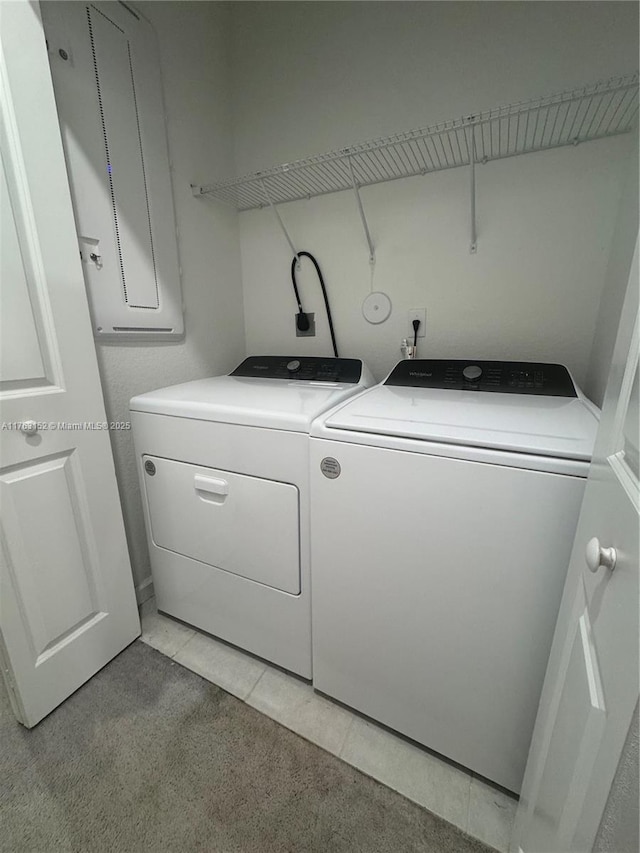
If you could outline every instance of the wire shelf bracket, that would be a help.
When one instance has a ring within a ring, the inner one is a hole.
[[[474,255],[477,251],[477,234],[476,211],[476,185],[475,174],[476,150],[474,128],[471,126],[468,131],[467,136],[467,143],[470,171],[470,245],[469,252]]]
[[[296,269],[300,270],[300,258],[292,240],[279,212],[276,206],[273,202],[267,188],[264,178],[262,181],[262,188],[268,204],[273,212],[282,231],[290,247],[292,252],[296,259]]]
[[[375,265],[375,251],[361,199],[358,184],[356,180],[350,156],[347,159],[353,187],[366,239],[369,249],[369,261],[371,265]]]
[[[470,176],[470,252],[477,251],[476,210],[476,166],[490,161],[572,145],[626,133],[635,126],[638,114],[638,72],[629,75],[612,78],[579,88],[499,107],[480,113],[401,133],[285,164],[241,177],[191,188],[195,196],[217,198],[242,211],[271,206],[293,252],[297,254],[277,209],[280,204],[346,190],[354,191],[368,246],[371,264],[375,262],[375,250],[362,205],[361,190],[367,186],[467,165]]]

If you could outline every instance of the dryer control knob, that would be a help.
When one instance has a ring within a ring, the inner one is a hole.
[[[286,366],[288,371],[292,372],[296,372],[300,370],[301,366],[300,360],[293,360],[288,362]]]
[[[474,381],[479,379],[482,374],[482,370],[479,366],[475,365],[471,365],[464,368],[463,372],[463,376],[465,380],[470,381]]]

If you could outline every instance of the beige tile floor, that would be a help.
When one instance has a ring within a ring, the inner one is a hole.
[[[511,797],[473,776],[321,696],[307,683],[157,612],[153,598],[141,606],[143,641],[305,738],[503,853],[507,853],[517,802]]]

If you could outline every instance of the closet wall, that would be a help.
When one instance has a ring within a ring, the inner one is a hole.
[[[609,255],[604,283],[594,331],[593,341],[584,389],[590,398],[600,405],[604,396],[618,325],[628,281],[630,268],[639,228],[638,191],[639,186],[638,133],[637,129],[627,137],[627,160],[622,164],[621,181],[621,193]]]
[[[327,280],[341,354],[364,357],[381,379],[400,356],[400,342],[408,333],[407,310],[426,307],[426,338],[418,343],[420,356],[541,359],[567,363],[580,383],[587,381],[593,341],[630,148],[628,136],[486,164],[477,168],[478,253],[469,255],[469,175],[464,168],[362,189],[362,197],[376,249],[376,264],[372,271],[354,197],[349,192],[283,205],[280,209],[297,247],[316,254]],[[233,3],[232,99],[237,175],[376,137],[633,71],[637,65],[637,7],[628,3],[369,3],[247,3]],[[269,211],[252,211],[239,216],[247,348],[249,352],[323,353],[331,351],[319,290],[307,263],[300,276],[304,308],[318,314],[318,336],[296,339],[293,318],[296,308],[289,279],[290,250]],[[388,292],[394,309],[387,323],[371,327],[361,315],[362,302],[371,289]]]
[[[306,262],[299,278],[305,309],[316,312],[318,334],[313,338],[295,338],[289,249],[269,210],[238,214],[218,201],[192,198],[189,183],[206,183],[371,138],[632,71],[637,64],[637,6],[631,3],[193,2],[141,2],[140,9],[154,24],[159,40],[181,264],[186,336],[178,343],[97,343],[109,420],[128,420],[128,399],[153,388],[228,371],[247,353],[329,353],[329,337],[317,282]],[[637,142],[629,136],[478,166],[478,254],[469,255],[469,181],[465,168],[363,189],[362,195],[376,248],[377,263],[372,269],[353,194],[349,192],[282,206],[281,211],[299,248],[313,252],[321,263],[331,297],[341,355],[364,357],[381,379],[400,356],[400,340],[408,334],[407,309],[426,307],[426,337],[419,344],[420,356],[541,359],[565,362],[598,401],[606,375],[624,265],[637,215]],[[113,432],[112,440],[135,581],[142,599],[149,590],[150,572],[131,433]],[[387,291],[394,305],[390,320],[378,326],[367,325],[360,308],[370,289]]]

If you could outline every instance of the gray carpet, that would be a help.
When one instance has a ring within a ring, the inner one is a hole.
[[[138,640],[31,732],[15,723],[4,692],[0,689],[0,850],[12,853],[107,853],[140,853],[144,851],[211,851],[217,853],[445,853],[486,853],[490,849],[284,728]]]

